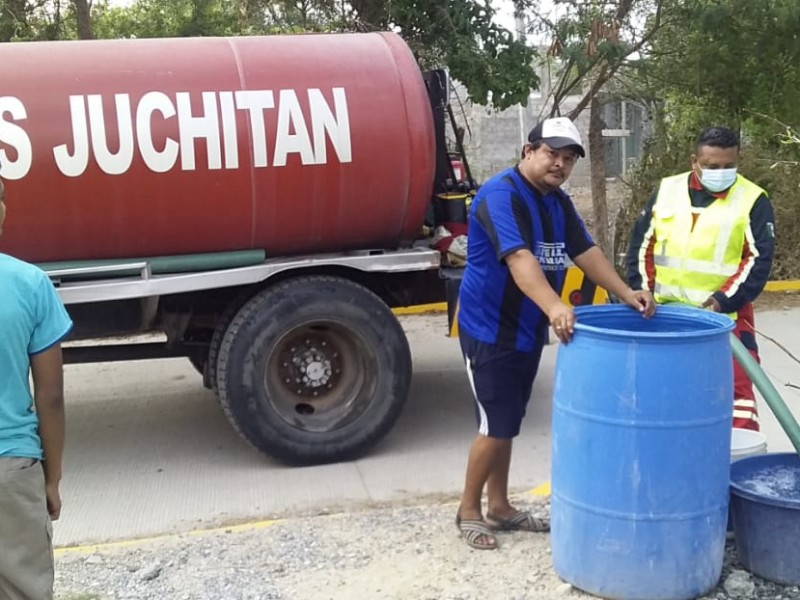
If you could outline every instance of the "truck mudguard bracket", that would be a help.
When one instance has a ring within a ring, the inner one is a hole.
[[[269,259],[260,264],[245,267],[196,272],[153,275],[147,265],[138,263],[124,265],[140,269],[139,275],[102,279],[97,279],[97,271],[87,270],[87,280],[63,279],[64,271],[48,271],[65,305],[121,300],[216,289],[260,283],[277,274],[292,270],[332,267],[342,267],[370,273],[397,273],[438,269],[440,265],[440,253],[424,246],[398,250],[362,250],[349,252]],[[71,276],[77,275],[74,271],[70,271]]]

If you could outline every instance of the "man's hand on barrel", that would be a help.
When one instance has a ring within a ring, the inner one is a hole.
[[[656,307],[655,301],[650,291],[646,290],[635,290],[629,289],[627,293],[619,298],[623,301],[623,302],[641,313],[644,318],[649,318],[655,313]]]
[[[560,301],[555,303],[547,314],[555,334],[562,343],[568,343],[571,339],[574,332],[575,317],[573,309],[569,306]]]
[[[702,304],[702,308],[706,308],[718,313],[721,312],[721,307],[718,301],[712,296],[711,296]]]

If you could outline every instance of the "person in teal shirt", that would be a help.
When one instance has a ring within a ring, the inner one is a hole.
[[[47,275],[35,266],[0,253],[0,597],[10,600],[50,600],[53,596],[54,568],[52,546],[52,521],[59,517],[61,506],[59,488],[65,432],[65,416],[63,396],[63,363],[60,343],[72,329],[72,322]],[[0,237],[6,214],[3,185],[0,180]]]

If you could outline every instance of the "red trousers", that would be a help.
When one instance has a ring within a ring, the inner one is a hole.
[[[733,428],[749,429],[758,431],[760,428],[754,390],[752,382],[737,361],[734,358],[733,365],[734,373]],[[734,334],[745,346],[756,361],[760,363],[755,337],[753,304],[747,304],[739,310],[734,330]]]

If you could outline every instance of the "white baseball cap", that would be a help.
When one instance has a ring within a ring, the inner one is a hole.
[[[538,142],[543,142],[552,148],[557,149],[574,146],[581,157],[585,157],[585,152],[579,131],[571,120],[566,117],[557,117],[546,119],[535,126],[530,132],[528,136],[528,142],[532,144]]]

